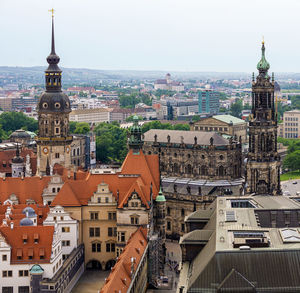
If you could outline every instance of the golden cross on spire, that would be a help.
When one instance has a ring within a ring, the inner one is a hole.
[[[52,13],[52,17],[54,17],[54,12],[55,10],[53,8],[48,11]]]
[[[264,35],[262,38],[262,44],[264,44]]]

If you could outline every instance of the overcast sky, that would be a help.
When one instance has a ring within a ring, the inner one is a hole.
[[[256,65],[259,60],[262,35],[265,39],[267,60],[271,63],[271,71],[280,72],[300,72],[300,0],[124,0],[0,0],[0,66],[27,66],[46,65],[46,57],[50,51],[51,16],[47,9],[56,8],[55,17],[56,51],[61,58],[60,66],[77,68],[146,70],[189,71],[250,72],[256,70]]]

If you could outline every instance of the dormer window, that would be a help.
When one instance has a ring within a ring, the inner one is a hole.
[[[28,240],[28,235],[27,234],[23,234],[23,238],[22,236],[23,240],[23,243],[26,244]]]
[[[17,259],[20,260],[21,260],[23,255],[23,251],[20,247],[18,250],[17,248]]]
[[[39,241],[39,234],[35,233],[37,234],[34,234],[34,242],[36,245]]]

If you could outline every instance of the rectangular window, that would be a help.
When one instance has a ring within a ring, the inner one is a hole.
[[[112,227],[108,227],[108,236],[113,236],[113,228]]]
[[[116,213],[114,212],[109,212],[108,215],[108,219],[111,220],[116,220]]]
[[[171,222],[169,221],[167,221],[167,230],[171,230]]]
[[[118,241],[121,242],[125,242],[125,232],[119,232],[118,235]]]
[[[6,271],[2,271],[2,277],[12,277],[13,275],[12,271],[10,270]]]
[[[27,270],[19,270],[19,277],[25,277],[29,276],[29,271]]]
[[[62,231],[63,233],[67,233],[70,232],[70,227],[62,227]]]
[[[70,246],[70,241],[68,240],[63,240],[62,242],[62,246],[65,247],[66,246]]]
[[[181,232],[185,232],[185,224],[181,224]]]
[[[3,285],[2,289],[2,293],[13,293],[13,287],[6,287],[8,286],[4,287]]]
[[[106,243],[106,252],[115,252],[115,243]]]
[[[89,229],[89,233],[90,237],[100,237],[100,227],[90,227]]]
[[[29,286],[19,286],[18,289],[18,293],[29,293]]]
[[[99,213],[97,212],[91,212],[90,215],[90,219],[93,220],[98,220],[98,217]]]
[[[2,255],[2,261],[7,261],[7,255]]]
[[[92,252],[101,252],[101,243],[92,243]]]
[[[59,159],[58,158],[60,157],[60,154],[59,153],[55,153],[55,158]]]

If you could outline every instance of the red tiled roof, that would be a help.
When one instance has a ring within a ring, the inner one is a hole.
[[[133,154],[132,150],[130,150],[122,166],[121,172],[116,174],[92,174],[85,172],[77,172],[76,180],[73,179],[72,175],[70,179],[65,179],[65,183],[53,201],[51,206],[59,205],[64,206],[76,206],[87,205],[92,195],[97,189],[98,184],[104,182],[109,185],[109,189],[113,194],[117,200],[117,193],[119,198],[118,207],[122,208],[125,203],[127,203],[128,199],[135,190],[138,193],[145,206],[149,207],[151,183],[152,185],[153,198],[155,199],[159,190],[159,172],[158,155],[144,155],[142,151],[137,155]]]
[[[49,263],[50,261],[54,230],[54,226],[23,226],[15,227],[11,228],[2,226],[0,228],[0,232],[5,238],[7,242],[11,247],[11,263],[15,264],[22,263]],[[34,243],[34,239],[35,233],[38,237],[38,243]],[[24,243],[24,239],[27,239],[26,243]],[[30,255],[32,255],[32,259],[30,259]],[[20,259],[17,259],[19,255]]]
[[[131,282],[131,258],[136,258],[133,267],[135,272],[140,262],[144,252],[147,246],[147,232],[146,228],[140,227],[136,232],[132,234],[125,247],[117,262],[113,268],[105,283],[100,292],[101,293],[123,293],[127,292]]]
[[[0,202],[2,203],[8,199],[10,195],[15,194],[18,198],[20,204],[26,204],[26,199],[30,199],[34,200],[37,204],[43,204],[42,194],[44,189],[48,184],[51,178],[50,176],[44,177],[38,177],[36,176],[34,177],[17,178],[7,177],[5,179],[0,179]]]

